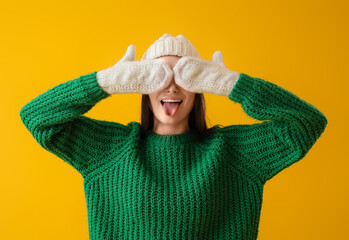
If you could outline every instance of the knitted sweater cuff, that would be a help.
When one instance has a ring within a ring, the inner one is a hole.
[[[229,95],[229,99],[230,99],[238,103],[242,103],[243,99],[249,98],[248,97],[253,90],[254,84],[255,84],[257,79],[246,74],[242,73],[240,73],[239,77],[232,90]]]
[[[94,72],[84,75],[80,76],[80,78],[78,80],[80,84],[84,90],[84,94],[87,98],[88,99],[92,99],[95,101],[99,101],[108,97],[111,96],[111,95],[103,90],[99,84],[97,80],[97,71],[94,71]]]

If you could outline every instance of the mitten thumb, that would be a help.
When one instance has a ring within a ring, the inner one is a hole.
[[[136,49],[134,45],[132,44],[130,45],[129,45],[124,56],[123,56],[119,62],[130,61],[134,61],[136,56]]]
[[[215,51],[213,55],[212,56],[212,62],[214,63],[222,66],[225,67],[225,65],[223,61],[223,56],[221,52],[219,51]]]

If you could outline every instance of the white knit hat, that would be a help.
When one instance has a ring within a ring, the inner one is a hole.
[[[153,43],[146,51],[143,55],[141,61],[143,60],[150,59],[154,59],[161,56],[168,55],[174,55],[182,57],[183,56],[191,56],[200,58],[199,54],[193,45],[187,38],[180,34],[175,37],[174,37],[170,34],[165,33],[165,34]]]

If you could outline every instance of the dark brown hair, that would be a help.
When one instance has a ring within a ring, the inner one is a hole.
[[[206,108],[204,95],[201,93],[195,93],[194,105],[189,115],[189,129],[197,129],[202,136],[210,136],[214,131],[214,126],[208,129],[205,118],[205,114]],[[142,94],[141,111],[141,134],[143,138],[147,130],[153,130],[154,124],[154,118],[153,113],[150,107],[150,99],[148,94]],[[223,125],[217,124],[221,126]]]

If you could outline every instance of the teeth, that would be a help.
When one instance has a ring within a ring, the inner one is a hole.
[[[178,100],[164,99],[166,100],[162,100],[162,102],[182,102],[182,100]]]

